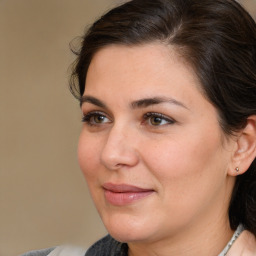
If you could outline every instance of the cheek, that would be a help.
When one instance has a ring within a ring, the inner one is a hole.
[[[197,216],[202,212],[209,208],[211,204],[214,205],[217,200],[224,200],[223,192],[224,181],[226,176],[224,170],[226,164],[221,159],[222,152],[220,144],[214,140],[208,141],[206,146],[203,138],[199,144],[200,139],[194,138],[188,142],[182,139],[163,144],[159,143],[157,147],[145,147],[144,152],[144,160],[148,168],[155,179],[161,200],[161,205],[165,207],[164,217],[169,216],[171,211],[174,220],[180,223],[190,221],[193,216]]]
[[[190,187],[192,191],[199,183],[202,188],[208,186],[213,180],[217,180],[220,176],[225,177],[223,169],[224,170],[226,166],[226,162],[224,160],[222,146],[220,138],[217,134],[210,139],[202,133],[200,135],[194,134],[192,136],[180,138],[176,137],[175,139],[171,138],[161,141],[161,140],[156,143],[148,142],[153,144],[143,147],[143,158],[148,168],[153,174],[162,186],[166,189],[182,192],[183,195]]]
[[[86,133],[82,131],[79,139],[78,148],[78,161],[81,169],[86,179],[88,180],[88,178],[95,176],[97,171],[97,166],[99,162],[99,142],[91,136],[87,135]]]
[[[101,169],[99,164],[100,152],[100,142],[90,134],[85,133],[87,132],[82,131],[79,139],[78,148],[78,159],[81,171],[83,172],[85,178],[92,198],[95,204],[96,208],[100,214],[102,205],[104,205],[104,197],[102,197],[102,194],[100,182],[99,183],[100,171]]]

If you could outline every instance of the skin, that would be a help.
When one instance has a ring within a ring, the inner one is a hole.
[[[242,233],[238,238],[234,244],[229,251],[228,250],[227,256],[255,256],[256,254],[256,240],[254,235],[248,231],[247,230],[243,232]]]
[[[79,163],[88,184],[93,200],[107,230],[117,240],[127,242],[129,246],[129,255],[190,255],[218,255],[234,233],[229,227],[228,206],[235,179],[233,175],[228,174],[234,171],[233,157],[237,148],[236,140],[225,137],[220,127],[216,110],[205,98],[200,91],[200,83],[191,68],[175,53],[175,49],[158,43],[152,43],[133,47],[114,45],[99,50],[93,58],[88,71],[82,108],[85,121],[81,133],[78,150]],[[104,183],[125,184],[153,190],[150,195],[128,204],[117,206],[106,200],[103,187]],[[138,100],[160,98],[166,102],[156,104],[148,103],[138,104]],[[165,116],[159,119],[149,114],[145,119],[145,114],[154,112]]]

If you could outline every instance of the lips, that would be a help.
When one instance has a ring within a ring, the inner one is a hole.
[[[154,189],[147,189],[134,186],[125,184],[119,184],[105,183],[103,186],[105,198],[107,201],[109,203],[116,206],[123,206],[129,204],[131,204],[136,201],[143,198],[147,197],[153,193],[154,193]]]

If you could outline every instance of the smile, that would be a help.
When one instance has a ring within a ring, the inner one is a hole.
[[[133,203],[133,202],[146,197],[154,193],[154,190],[141,188],[134,186],[123,184],[119,184],[105,183],[103,186],[105,198],[110,204],[117,206],[122,206]]]

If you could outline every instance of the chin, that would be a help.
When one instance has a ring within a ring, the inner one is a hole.
[[[118,241],[128,243],[128,242],[132,242],[145,241],[150,240],[155,233],[156,229],[155,225],[153,225],[152,221],[148,220],[145,217],[143,218],[136,216],[132,216],[124,215],[119,213],[113,216],[102,218],[104,224],[107,230],[112,237]]]
[[[148,240],[145,234],[141,234],[132,230],[118,230],[110,229],[112,230],[108,230],[110,235],[116,240],[120,242],[126,243],[137,242],[144,241]]]

